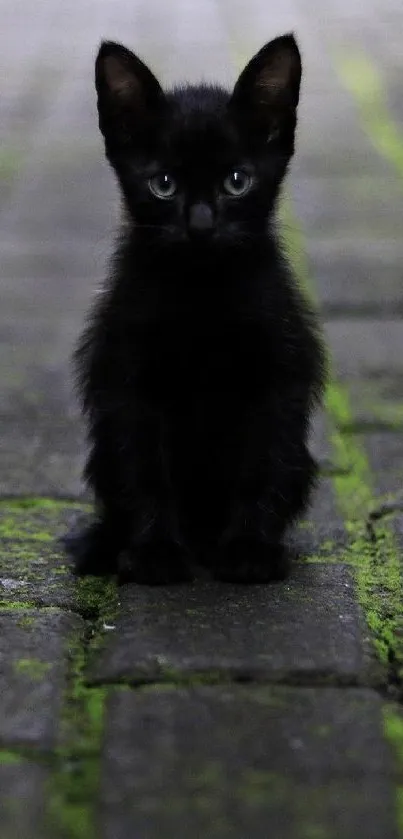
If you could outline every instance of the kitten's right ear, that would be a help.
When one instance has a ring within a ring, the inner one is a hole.
[[[247,118],[251,117],[261,128],[266,137],[279,133],[286,127],[292,135],[295,125],[301,78],[301,59],[298,47],[293,34],[288,34],[276,38],[265,45],[249,62],[236,82],[229,106]]]
[[[158,81],[145,64],[132,52],[120,44],[113,42],[102,42],[95,64],[95,81],[98,99],[99,127],[106,139],[111,133],[120,133],[123,139],[127,139],[132,132],[141,131],[150,120],[164,100],[164,94]]]

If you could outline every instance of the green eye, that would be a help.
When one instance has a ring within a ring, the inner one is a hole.
[[[149,179],[148,183],[150,190],[157,198],[164,199],[169,199],[177,192],[177,186],[175,181],[168,173],[162,173],[156,175]]]
[[[233,170],[225,179],[223,183],[224,191],[233,197],[240,197],[248,191],[252,183],[252,178],[246,173],[240,170]]]

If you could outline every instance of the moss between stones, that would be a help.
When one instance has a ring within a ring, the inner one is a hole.
[[[68,684],[62,714],[62,747],[57,751],[58,765],[50,781],[47,819],[53,835],[66,839],[96,839],[95,817],[96,796],[99,786],[102,743],[107,687],[89,687],[86,682],[89,653],[98,647],[103,638],[102,625],[116,619],[117,601],[117,590],[114,582],[101,578],[86,577],[77,581],[77,602],[80,612],[92,623],[87,625],[85,636],[68,648],[69,666]]]
[[[85,513],[89,510],[89,505],[71,501],[55,500],[47,498],[33,498],[5,499],[0,500],[0,538],[12,540],[18,543],[22,541],[48,543],[53,542],[57,536],[57,528],[64,527],[63,516],[64,512],[75,513]],[[32,550],[32,544],[27,548]]]
[[[84,687],[82,674],[76,673],[71,693],[66,697],[65,714],[64,718],[66,746],[57,751],[58,765],[51,779],[49,786],[47,821],[51,830],[51,835],[56,835],[62,839],[95,839],[96,833],[95,820],[96,795],[98,790],[100,777],[100,767],[105,701],[107,693],[105,688],[89,689]]]
[[[403,645],[398,641],[403,599],[403,590],[397,545],[393,534],[383,519],[376,528],[376,542],[369,539],[366,526],[368,516],[376,502],[372,486],[373,480],[366,455],[356,437],[341,430],[353,421],[354,414],[351,408],[347,390],[335,381],[331,381],[327,388],[325,404],[333,427],[331,437],[337,469],[332,479],[338,505],[345,522],[345,526],[350,538],[350,545],[339,553],[338,561],[347,562],[354,567],[357,583],[358,595],[381,660],[387,665],[392,655],[403,665]],[[302,232],[292,210],[290,202],[286,201],[283,208],[283,217],[287,220],[286,235],[288,253],[297,276],[302,287],[308,289],[311,297],[313,296],[312,281]]]
[[[0,499],[0,510],[6,509],[15,510],[49,510],[59,512],[63,512],[66,508],[73,509],[89,511],[91,508],[89,504],[67,499],[54,499],[45,497],[29,496],[30,497],[6,498]]]
[[[0,749],[0,765],[17,765],[21,763],[23,759],[20,754],[11,750],[4,749]]]
[[[50,772],[48,803],[46,818],[50,834],[65,839],[95,839],[96,832],[94,814],[96,794],[98,787],[105,700],[107,693],[106,688],[88,687],[85,680],[90,652],[99,648],[104,636],[103,625],[115,621],[117,606],[117,591],[115,582],[107,579],[87,577],[74,582],[76,608],[86,621],[83,637],[70,644],[67,653],[69,663],[66,693],[63,700],[60,746],[46,756],[46,764]],[[88,509],[87,505],[44,498],[0,500],[0,536],[13,540],[12,547],[18,554],[18,562],[26,561],[26,572],[38,559],[35,543],[52,543],[55,539],[55,531],[62,521],[64,510],[82,512]],[[34,600],[20,601],[16,600],[2,604],[0,612],[20,614],[18,625],[29,631],[38,614],[64,611],[56,607],[44,607]],[[35,658],[25,658],[15,662],[14,668],[17,673],[31,679],[42,679],[50,665]],[[0,761],[17,763],[22,759],[21,754],[2,750]],[[61,563],[52,574],[65,575],[69,573],[68,565]],[[58,552],[48,549],[48,565],[57,560]],[[40,759],[40,755],[35,751],[34,760]]]
[[[376,501],[372,486],[372,477],[365,452],[353,436],[340,431],[340,423],[351,413],[348,395],[344,389],[334,383],[327,390],[327,406],[329,414],[334,422],[332,437],[336,458],[340,463],[349,465],[348,472],[334,476],[334,483],[339,507],[345,519],[345,525],[352,539],[343,558],[354,566],[356,575],[358,594],[381,659],[385,664],[391,660],[391,655],[403,667],[403,650],[399,635],[403,598],[401,570],[396,541],[393,533],[383,519],[375,528],[376,534],[375,542],[369,538],[366,525],[368,516]]]
[[[111,622],[115,619],[117,610],[117,589],[115,580],[101,577],[96,577],[88,576],[86,577],[78,578],[76,584],[76,602],[79,610],[83,616],[92,619],[98,619],[102,618],[105,623]]]
[[[213,670],[185,672],[157,661],[157,666],[148,671],[140,672],[131,676],[123,677],[110,683],[116,689],[134,687],[138,689],[160,691],[169,690],[173,687],[178,688],[194,688],[206,686],[226,686],[238,682],[251,681],[248,677],[242,678],[242,674],[230,673],[226,670]]]
[[[10,612],[15,612],[28,610],[32,611],[33,609],[40,610],[40,613],[46,612],[47,614],[52,613],[62,613],[62,609],[55,606],[45,606],[39,601],[11,601],[7,602],[1,603],[0,608],[0,614]],[[34,614],[38,614],[37,610]]]
[[[382,519],[373,529],[374,539],[369,538],[367,526],[368,517],[372,510],[379,502],[373,493],[373,480],[367,457],[357,438],[345,430],[354,426],[354,417],[347,390],[333,380],[326,390],[326,408],[333,425],[331,439],[338,468],[332,478],[339,508],[344,518],[346,529],[350,537],[350,545],[339,555],[339,561],[344,561],[352,565],[355,571],[359,599],[381,661],[386,665],[392,662],[397,669],[397,677],[401,682],[403,678],[402,612],[403,596],[402,574],[396,541],[386,519]],[[288,251],[294,268],[302,284],[310,289],[309,267],[301,233],[294,218],[291,233],[288,237],[291,241]],[[386,732],[389,738],[399,742],[396,752],[401,774],[403,778],[403,725],[386,710]],[[403,837],[403,783],[399,782],[396,789],[396,801],[399,832]],[[400,157],[394,157],[394,152],[389,145],[387,156],[400,166]],[[365,108],[365,118],[370,126],[375,127],[369,112]],[[353,64],[350,63],[347,75],[350,80]],[[403,149],[402,145],[401,170],[403,175]],[[378,132],[377,138],[378,142],[382,139]],[[385,154],[383,140],[380,144]],[[292,214],[288,206],[288,218]]]
[[[325,554],[310,554],[306,556],[296,559],[296,563],[300,565],[321,564],[325,563],[328,565],[341,563],[345,561],[343,554],[337,555],[329,554],[323,553]]]

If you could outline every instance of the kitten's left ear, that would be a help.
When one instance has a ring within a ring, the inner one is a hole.
[[[284,116],[295,114],[299,99],[300,84],[302,71],[300,53],[293,34],[287,34],[279,37],[266,44],[251,60],[244,69],[235,85],[229,105],[239,112],[251,114],[257,118],[260,123],[270,125],[275,115],[277,120]]]
[[[122,135],[129,124],[133,130],[141,131],[155,114],[164,100],[164,94],[158,81],[146,65],[132,52],[120,44],[113,42],[103,42],[99,50],[95,66],[95,79],[98,98],[99,126],[106,139],[111,135],[119,136],[119,131]]]

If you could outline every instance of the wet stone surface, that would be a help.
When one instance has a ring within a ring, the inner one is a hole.
[[[388,751],[383,742],[379,699],[371,691],[359,690],[235,687],[161,688],[138,692],[115,690],[110,698],[102,777],[99,820],[105,839],[124,839],[133,833],[145,839],[175,839],[179,826],[189,836],[236,839],[266,839],[268,833],[288,839],[319,836],[353,839],[360,835],[375,839],[381,835],[397,839],[393,809],[394,803],[387,777],[392,768]]]
[[[16,607],[0,611],[0,677],[2,688],[0,695],[0,742],[6,746],[35,746],[46,751],[55,746],[58,734],[59,716],[66,688],[67,670],[67,653],[70,647],[74,648],[83,630],[83,623],[79,617],[55,609],[40,611]]]
[[[154,588],[133,586],[122,587],[120,595],[121,607],[115,632],[101,653],[89,677],[94,682],[137,682],[183,678],[196,674],[216,677],[267,680],[321,678],[352,681],[362,679],[367,665],[363,649],[360,627],[360,616],[351,575],[344,565],[301,564],[295,566],[290,580],[284,583],[249,587],[202,583],[191,586]]]
[[[1,831],[5,839],[19,839],[24,836],[30,839],[44,839],[46,828],[44,814],[44,802],[46,795],[46,784],[50,775],[45,767],[28,759],[24,759],[13,752],[0,749],[0,778],[1,800]]]

